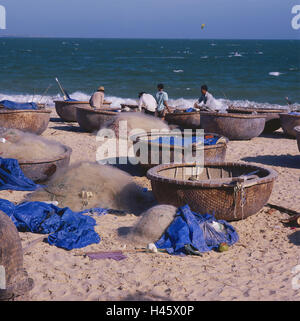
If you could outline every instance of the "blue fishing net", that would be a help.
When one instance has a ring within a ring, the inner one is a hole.
[[[221,243],[226,243],[230,246],[239,240],[239,236],[233,227],[224,220],[216,220],[213,215],[206,214],[202,215],[191,211],[188,205],[178,208],[176,216],[171,224],[159,240],[155,244],[157,248],[166,250],[170,254],[186,254],[185,247],[190,246],[197,251],[202,252],[206,252],[218,248]],[[222,226],[223,230],[217,230],[214,225],[218,222],[217,226]]]
[[[18,103],[13,101],[7,100],[4,100],[0,101],[0,106],[1,104],[4,108],[12,110],[37,110],[38,108],[37,104],[33,102],[27,103]]]
[[[60,208],[54,205],[41,202],[25,202],[18,205],[15,205],[7,200],[0,199],[0,210],[7,214],[11,219],[19,231],[24,232],[28,232],[44,234],[50,234],[47,239],[48,243],[55,246],[69,250],[76,248],[81,248],[91,244],[100,242],[100,238],[94,229],[96,223],[95,219],[88,215],[84,215],[85,213],[89,214],[92,210],[87,210],[79,213],[75,212],[68,208]],[[98,208],[93,210],[104,215],[105,209]]]

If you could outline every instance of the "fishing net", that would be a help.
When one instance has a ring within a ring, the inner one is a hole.
[[[58,171],[49,182],[47,186],[29,195],[30,201],[57,201],[60,207],[68,207],[75,211],[99,207],[129,212],[129,213],[140,214],[153,203],[153,198],[152,194],[144,190],[134,182],[132,176],[114,167],[90,162],[82,162]]]

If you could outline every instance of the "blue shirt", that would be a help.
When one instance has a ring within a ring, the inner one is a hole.
[[[168,100],[168,95],[167,93],[163,91],[159,91],[158,93],[157,91],[156,97],[157,107],[157,111],[163,111],[165,108],[164,102],[167,102]]]

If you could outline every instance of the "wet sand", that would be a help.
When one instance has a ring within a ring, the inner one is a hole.
[[[125,252],[126,259],[118,262],[111,260],[91,260],[82,254],[93,251],[108,251],[126,249],[133,249],[134,245],[125,245],[120,233],[135,224],[139,218],[129,213],[123,216],[107,215],[95,218],[97,222],[96,230],[101,238],[100,244],[89,246],[83,249],[68,251],[41,242],[32,247],[24,256],[24,264],[30,276],[34,279],[35,287],[26,297],[27,300],[190,300],[300,300],[300,289],[293,289],[292,282],[296,275],[291,271],[295,266],[300,265],[300,228],[285,227],[280,221],[290,216],[284,213],[264,207],[259,213],[245,220],[232,223],[240,237],[240,241],[224,253],[212,252],[206,253],[201,257],[188,256],[184,257],[171,256],[163,253],[139,253]],[[273,204],[280,205],[300,212],[300,154],[295,140],[287,138],[279,131],[272,135],[256,138],[250,141],[229,141],[227,153],[227,161],[244,161],[272,167],[280,174],[269,202]],[[81,132],[78,125],[61,122],[53,110],[52,120],[43,136],[60,142],[73,148],[71,163],[84,160],[95,161],[97,146],[95,135]],[[21,201],[27,192],[2,191],[0,197],[16,202]],[[20,233],[24,248],[30,241],[40,238],[40,234]],[[138,183],[149,188],[149,181],[144,177],[135,177]]]

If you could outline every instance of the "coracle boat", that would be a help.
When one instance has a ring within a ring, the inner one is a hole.
[[[63,145],[64,152],[57,156],[51,159],[37,160],[19,161],[20,168],[21,168],[25,176],[37,183],[42,183],[49,179],[57,170],[65,167],[69,165],[71,153],[72,153],[72,149],[70,147]]]
[[[263,131],[265,126],[265,117],[263,114],[257,115],[259,114],[243,114],[208,112],[201,112],[201,128],[207,132],[216,133],[224,136],[231,140],[249,140],[260,135]]]
[[[34,287],[34,281],[29,277],[23,265],[23,252],[21,240],[17,229],[9,216],[0,211],[0,271],[1,275],[0,300],[11,300],[15,297],[23,295]]]
[[[200,113],[199,111],[189,112],[179,111],[175,111],[177,112],[168,113],[166,114],[165,119],[168,123],[168,124],[177,125],[181,128],[186,129],[195,129],[200,128]]]
[[[282,113],[286,113],[289,111],[285,109],[275,109],[261,108],[263,109],[257,108],[249,108],[237,107],[229,106],[228,110],[227,108],[228,113],[250,114],[256,113],[259,114],[264,114],[265,116],[265,122],[264,133],[272,133],[281,127],[280,118],[279,114]]]
[[[119,113],[120,109],[96,109],[80,107],[76,108],[76,115],[77,121],[80,127],[83,131],[90,132],[98,131],[104,124],[106,122],[112,118],[112,117],[116,117]]]
[[[294,130],[296,133],[296,135],[298,147],[299,153],[300,151],[300,126],[298,126],[294,128]]]
[[[224,163],[206,163],[203,170],[194,164],[179,164],[159,165],[150,169],[147,173],[147,177],[151,180],[152,189],[157,201],[161,204],[169,204],[177,207],[188,204],[192,210],[198,213],[203,214],[207,213],[214,214],[217,219],[222,219],[230,221],[244,219],[258,212],[268,201],[271,194],[274,182],[278,175],[274,170],[250,164],[236,163]]]
[[[46,129],[48,125],[50,118],[51,111],[46,109],[30,110],[14,110],[4,109],[0,108],[0,127],[18,129],[27,132],[33,133],[39,135],[43,133]]]
[[[54,101],[56,110],[57,113],[62,120],[66,122],[77,122],[76,115],[76,108],[79,107],[86,107],[86,108],[90,107],[90,106],[89,102],[85,101]],[[111,102],[104,102],[103,106],[104,108],[108,108],[111,104]]]
[[[300,126],[300,112],[296,112],[298,113],[280,114],[281,125],[285,134],[290,135],[288,136],[296,137],[296,132],[294,128],[297,126]]]
[[[191,157],[195,159],[196,155],[203,157],[202,161],[207,162],[220,162],[225,161],[228,140],[227,138],[216,134],[206,133],[204,136],[204,146],[202,140],[197,140],[196,132],[188,134],[184,134],[184,138],[181,133],[165,133],[154,134],[148,133],[135,135],[130,138],[133,142],[134,151],[137,158],[140,160],[139,164],[145,171],[159,164],[163,164],[176,162],[184,162]],[[141,150],[147,150],[145,160],[141,160],[140,154]],[[186,149],[187,145],[191,145],[190,150]],[[169,158],[166,161],[165,157]]]

